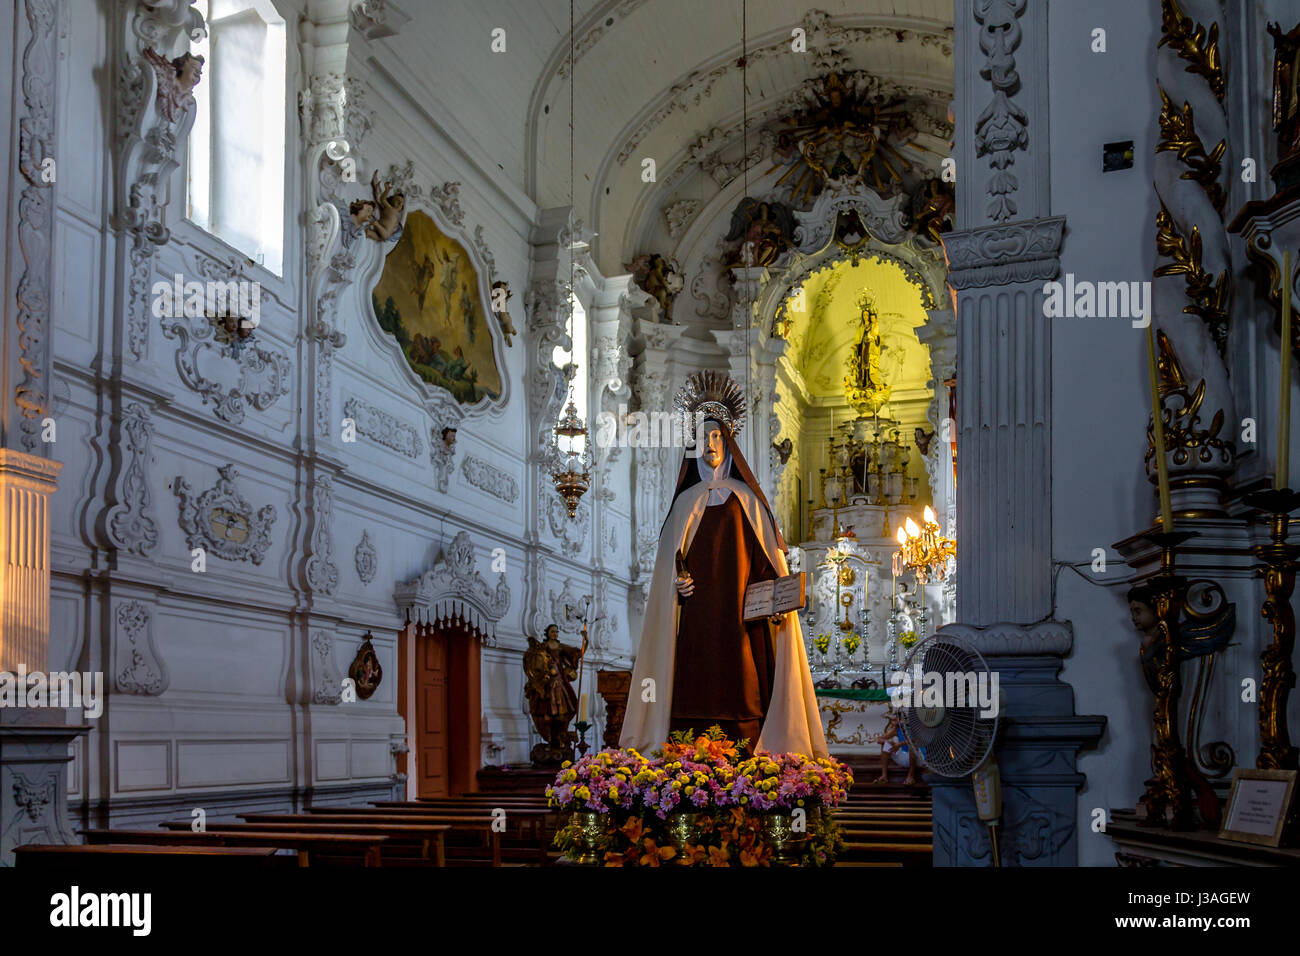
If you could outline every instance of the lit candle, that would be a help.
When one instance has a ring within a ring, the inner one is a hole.
[[[1159,394],[1158,375],[1153,330],[1149,323],[1146,329],[1146,339],[1155,446],[1155,451],[1161,507],[1162,532],[1171,532],[1173,528],[1169,485],[1168,468],[1165,452],[1165,441],[1161,406]]]
[[[588,695],[584,693],[580,696],[579,713],[578,721],[586,723],[588,710]]]
[[[1291,388],[1292,340],[1291,287],[1291,254],[1289,249],[1284,251],[1283,262],[1281,333],[1280,353],[1281,359],[1279,431],[1275,487],[1279,490],[1289,487],[1290,408]]]

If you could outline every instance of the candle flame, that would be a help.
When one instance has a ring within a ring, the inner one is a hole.
[[[928,504],[924,509],[923,515],[924,519],[927,524],[936,524],[937,522],[936,516],[932,508]]]
[[[907,535],[903,527],[899,526],[897,533],[897,539],[900,544],[906,544],[907,539]]]
[[[905,526],[907,535],[914,538],[920,536],[920,529],[913,519],[909,517],[905,521]]]

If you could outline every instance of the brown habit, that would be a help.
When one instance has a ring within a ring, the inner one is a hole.
[[[670,724],[673,729],[693,728],[698,735],[715,722],[731,733],[741,730],[754,741],[771,699],[775,656],[772,635],[766,619],[747,623],[743,620],[743,592],[750,583],[778,576],[745,516],[735,495],[729,495],[725,502],[705,508],[685,561],[696,586],[691,598],[678,598],[682,606],[677,635]]]

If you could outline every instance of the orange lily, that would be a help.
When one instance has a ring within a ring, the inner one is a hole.
[[[693,866],[702,861],[706,856],[706,848],[700,845],[688,843],[685,848],[682,862],[684,865]]]
[[[661,865],[661,861],[667,861],[676,856],[676,849],[670,846],[658,847],[652,838],[646,837],[643,842],[644,852],[639,861],[640,865],[645,865],[657,867]]]
[[[634,844],[638,842],[642,837],[644,830],[641,818],[637,817],[630,817],[620,829],[630,842]]]

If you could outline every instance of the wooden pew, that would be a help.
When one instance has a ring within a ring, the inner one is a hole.
[[[54,845],[30,844],[14,848],[16,866],[33,869],[70,869],[79,872],[120,872],[124,867],[162,869],[192,868],[200,864],[205,868],[245,870],[272,866],[278,848],[271,846],[234,847],[114,844],[82,845]]]
[[[502,834],[494,828],[495,820],[489,808],[383,807],[312,807],[305,808],[311,819],[345,820],[350,819],[383,820],[407,822],[438,822],[450,825],[454,830],[471,831],[489,836],[489,847],[492,851],[493,865],[499,865],[503,850],[512,850],[501,839]],[[549,861],[550,840],[554,831],[546,826],[553,816],[552,811],[535,808],[506,808],[506,821],[521,843],[536,843],[524,848],[527,857],[544,864]]]
[[[250,833],[238,833],[218,831],[179,831],[91,829],[79,831],[89,845],[126,844],[184,846],[270,846],[294,851],[299,867],[309,867],[314,858],[324,857],[369,867],[382,866],[381,848],[388,838],[376,835],[348,835],[328,833],[316,834],[274,831]]]
[[[209,823],[206,831],[210,833],[248,833],[252,834],[287,833],[322,835],[355,835],[371,837],[386,837],[385,849],[403,844],[417,848],[420,861],[437,866],[445,865],[445,835],[452,828],[446,824],[424,821],[410,823],[373,820],[353,821],[349,820],[333,821],[290,815],[257,814],[239,823]],[[170,821],[159,825],[172,832],[189,830],[189,821]]]

